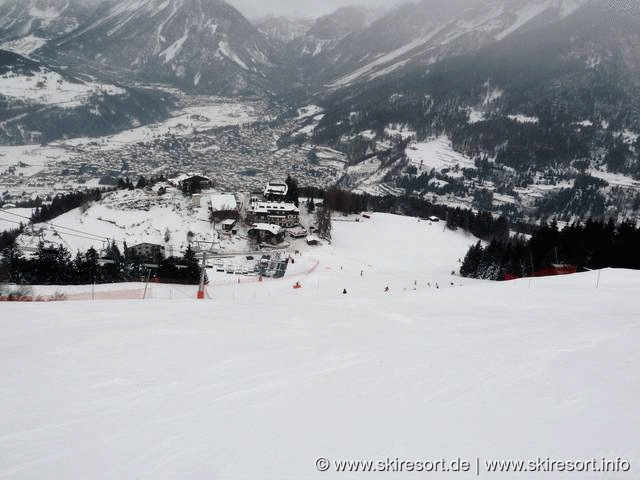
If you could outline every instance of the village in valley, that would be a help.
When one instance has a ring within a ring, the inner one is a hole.
[[[283,111],[266,106],[263,102],[247,100],[237,101],[207,97],[194,100],[174,112],[172,117],[163,122],[139,127],[108,136],[64,139],[41,145],[0,146],[0,205],[21,203],[38,197],[45,200],[56,195],[90,188],[115,186],[121,177],[135,181],[141,176],[147,177],[163,175],[169,177],[181,172],[199,172],[230,191],[259,190],[272,178],[285,178],[289,173],[306,183],[321,187],[332,185],[342,174],[346,161],[345,155],[328,147],[314,147],[305,141],[322,117],[319,108],[312,105],[294,112],[292,117],[272,120]]]
[[[16,240],[17,250],[27,258],[57,257],[62,250],[73,254],[95,248],[102,266],[116,262],[114,251],[122,252],[126,258],[142,266],[141,273],[158,281],[176,281],[178,278],[162,278],[162,264],[168,259],[189,255],[211,274],[228,274],[279,278],[284,276],[288,265],[301,246],[314,246],[330,241],[330,226],[318,231],[315,213],[322,212],[322,200],[306,199],[299,203],[296,179],[270,180],[261,189],[248,192],[230,192],[219,188],[211,178],[198,173],[184,173],[166,180],[154,182],[141,188],[122,188],[105,193],[100,200],[65,213],[48,222],[33,223],[26,226]],[[5,213],[27,209],[6,209]]]

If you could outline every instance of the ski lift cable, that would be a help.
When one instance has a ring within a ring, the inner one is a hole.
[[[23,225],[24,226],[23,222],[19,222],[14,220],[6,219],[2,219],[2,221],[4,221],[12,223],[19,225]]]
[[[62,232],[54,231],[60,236],[70,236],[84,239],[89,240],[96,241],[96,239],[80,235],[67,232]],[[1,219],[4,221],[19,225],[23,224],[22,223],[17,221],[6,219]],[[23,246],[19,248],[26,248]],[[104,240],[100,240],[103,241],[104,243]]]
[[[95,240],[110,240],[110,238],[99,235],[93,234],[89,232],[79,230],[69,227],[60,226],[48,221],[42,222],[43,223],[47,224],[59,229],[63,229],[89,236],[96,237]],[[26,219],[30,221],[32,219],[29,217],[4,210],[0,210],[0,213],[5,213],[22,218]]]
[[[59,235],[61,235],[72,236],[82,238],[89,240],[97,240],[94,238],[88,237],[83,235],[75,234],[67,232],[60,232],[55,230],[53,231]],[[15,224],[20,225],[25,225],[21,222],[20,222],[8,219],[2,219],[2,221],[4,221]]]
[[[87,240],[96,241],[100,241],[104,242],[106,240],[102,239],[99,239],[90,237],[83,235],[66,232],[55,230],[51,230],[59,236],[69,236],[86,239]]]
[[[42,222],[49,226],[54,228],[52,230],[59,234],[64,234],[77,236],[85,238],[90,240],[101,241],[110,241],[110,238],[104,237],[87,232],[82,231],[71,228],[58,225],[47,222]],[[69,232],[65,232],[64,230],[69,230]],[[76,232],[75,233],[69,233],[71,232]]]

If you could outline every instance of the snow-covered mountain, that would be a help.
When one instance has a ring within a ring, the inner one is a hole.
[[[327,143],[347,153],[350,163],[340,185],[372,192],[397,188],[425,197],[505,214],[539,219],[556,213],[569,220],[590,215],[620,217],[639,214],[635,181],[640,171],[638,159],[640,126],[637,65],[633,49],[627,48],[635,36],[630,32],[625,36],[610,26],[624,23],[624,11],[612,12],[605,3],[588,1],[577,3],[544,2],[527,4],[529,9],[506,15],[505,5],[518,6],[514,1],[500,6],[497,13],[487,10],[486,17],[496,20],[481,23],[477,30],[478,46],[464,47],[471,33],[452,37],[452,41],[417,41],[375,59],[328,84],[333,93],[318,103],[325,108],[325,115],[312,134],[313,141]],[[413,147],[434,156],[421,165],[411,160]],[[428,166],[439,156],[457,158],[455,162],[432,169]],[[457,54],[447,50],[457,46],[461,49]]]
[[[103,84],[79,79],[12,53],[0,51],[0,95],[8,99],[34,105],[55,105],[70,108],[80,105],[90,97],[101,92],[107,95],[121,95],[125,93],[124,89],[113,85]]]
[[[489,193],[494,193],[494,211],[547,215],[551,210],[529,195],[535,184],[560,184],[570,189],[580,173],[625,175],[627,185],[640,175],[638,97],[637,22],[625,5],[611,7],[595,0],[490,0],[449,2],[446,9],[433,0],[410,3],[384,14],[360,8],[343,8],[310,24],[276,18],[252,26],[236,9],[219,0],[110,0],[85,13],[74,30],[53,28],[76,4],[30,3],[19,10],[17,1],[5,0],[0,6],[21,12],[22,37],[0,32],[7,48],[27,50],[43,64],[58,65],[58,70],[93,85],[125,85],[140,81],[173,86],[189,93],[257,94],[286,102],[287,108],[313,103],[322,106],[322,117],[278,138],[278,146],[304,144],[303,152],[337,151],[345,167],[340,186],[378,193],[414,192],[478,208],[490,208]],[[25,117],[15,108],[3,113],[5,142],[56,138],[77,133],[103,135],[114,131],[100,128],[105,122],[92,102],[79,117],[66,115],[63,130],[46,115]],[[131,108],[127,96],[107,95],[108,101],[121,100],[116,108],[102,108],[119,128],[144,123],[144,118],[159,119],[163,101],[139,101]],[[619,194],[618,179],[589,212],[598,215],[639,211],[640,201],[631,187]],[[456,164],[430,172],[411,161],[410,142],[436,147],[446,157],[464,158],[464,171],[455,171]],[[34,90],[26,80],[23,101],[32,102],[37,95],[46,104],[56,97],[39,95],[59,80],[46,78]],[[38,49],[45,37],[42,25],[51,26],[49,41]],[[573,207],[567,216],[587,213]],[[72,75],[74,69],[92,76]],[[585,195],[574,191],[576,202]]]
[[[446,58],[475,51],[484,46],[508,38],[511,34],[562,20],[594,0],[484,0],[473,2],[459,0],[448,2],[445,8],[436,0],[424,0],[399,7],[364,28],[357,24],[343,24],[346,28],[341,31],[342,36],[332,37],[333,43],[319,44],[312,58],[302,56],[308,71],[305,79],[326,81],[334,87],[340,87],[357,81],[370,80],[411,63],[431,64]],[[300,53],[308,54],[308,49]]]
[[[259,31],[263,33],[270,41],[281,48],[291,42],[300,38],[314,25],[314,21],[310,19],[293,19],[281,16],[277,17],[272,16],[260,19],[254,23]]]
[[[293,52],[294,58],[303,59],[307,57],[314,57],[320,54],[325,50],[332,50],[338,45],[340,41],[349,35],[362,30],[369,26],[374,18],[377,12],[361,7],[343,7],[330,14],[317,19],[311,28],[308,29],[302,37],[294,39],[288,46],[289,50]]]
[[[276,18],[260,21],[257,29],[233,7],[221,0],[109,0],[91,8],[77,4],[77,0],[30,0],[26,3],[2,0],[0,11],[5,17],[0,23],[0,41],[7,48],[20,53],[31,53],[38,49],[39,58],[90,69],[96,73],[174,85],[188,91],[233,95],[245,93],[286,92],[296,85],[300,77],[307,83],[317,87],[325,83],[335,89],[361,81],[368,81],[413,64],[429,65],[450,57],[475,51],[487,45],[507,39],[513,34],[561,21],[596,0],[482,0],[472,3],[460,0],[449,2],[445,8],[434,0],[424,0],[399,7],[385,14],[380,11],[358,7],[346,7],[316,20],[313,24]]]
[[[88,135],[93,136],[109,133],[165,117],[172,104],[170,96],[165,93],[126,88],[115,84],[105,83],[87,75],[76,75],[21,56],[17,54],[0,50],[0,144],[40,143],[71,136]]]
[[[0,48],[27,55],[41,47],[50,39],[59,37],[75,29],[86,20],[89,15],[94,11],[94,7],[90,7],[87,3],[79,0],[0,0]]]
[[[234,8],[221,0],[139,0],[134,2],[123,0],[104,7],[95,14],[92,19],[70,33],[47,45],[46,54],[55,57],[60,62],[75,64],[86,63],[90,68],[149,82],[159,82],[177,86],[187,91],[219,93],[230,95],[268,91],[278,84],[275,77],[279,60],[274,50],[264,36]]]

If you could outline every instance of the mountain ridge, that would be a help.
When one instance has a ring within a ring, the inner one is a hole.
[[[234,8],[225,2],[216,0],[140,0],[136,2],[119,2],[108,6],[84,26],[60,38],[47,46],[44,55],[51,55],[59,61],[84,62],[96,69],[105,69],[127,75],[133,80],[174,85],[188,92],[222,94],[231,96],[247,93],[270,93],[277,84],[275,65],[279,63],[276,53],[259,31]]]

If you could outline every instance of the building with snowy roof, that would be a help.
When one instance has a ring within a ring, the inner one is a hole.
[[[201,190],[211,188],[213,184],[212,180],[210,178],[194,173],[185,173],[169,180],[169,183],[186,193],[193,193],[201,191]]]
[[[239,217],[239,211],[237,201],[235,195],[231,194],[215,194],[210,196],[209,208],[210,210],[210,219],[215,222],[220,222],[227,219],[232,219],[237,220]]]
[[[141,243],[128,247],[126,251],[127,256],[137,261],[158,263],[165,258],[165,247],[159,244],[147,243]]]
[[[278,202],[252,201],[247,210],[247,216],[246,220],[248,224],[259,223],[265,223],[277,225],[285,228],[289,228],[298,226],[300,222],[300,213],[298,208],[292,203]]]
[[[263,194],[265,199],[272,200],[280,201],[284,199],[288,192],[288,185],[283,181],[269,181],[266,186]]]
[[[306,241],[308,245],[317,245],[321,244],[321,241],[319,237],[315,235],[309,235],[306,237]]]
[[[225,232],[234,232],[236,227],[237,221],[236,219],[229,218],[227,219],[226,219],[221,222],[222,230]]]
[[[285,230],[281,226],[272,224],[262,223],[259,223],[252,225],[248,231],[248,237],[261,243],[277,244],[284,241]]]

